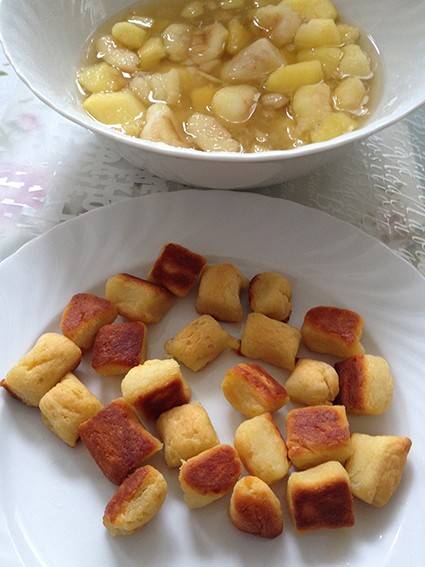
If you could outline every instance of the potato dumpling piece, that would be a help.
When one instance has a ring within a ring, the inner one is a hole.
[[[146,419],[156,419],[163,413],[174,407],[180,406],[190,401],[191,395],[191,389],[183,377],[178,363],[172,359],[159,360],[153,359],[133,368],[126,374],[121,384],[121,389],[124,399],[141,415]]]
[[[339,71],[342,76],[355,76],[366,79],[371,77],[372,72],[370,62],[368,57],[364,51],[359,46],[354,44],[345,46],[342,48],[343,56],[339,66]]]
[[[232,264],[225,263],[206,266],[203,270],[201,276],[196,306],[198,313],[211,315],[220,321],[235,322],[241,321],[243,317],[243,308],[240,299],[240,295],[244,287],[247,287],[248,282],[244,275]]]
[[[227,86],[222,88],[215,93],[212,99],[211,106],[213,111],[218,117],[223,119],[228,122],[235,123],[242,123],[248,121],[256,109],[256,105],[260,95],[256,88],[249,85],[237,85],[233,86]]]
[[[113,322],[116,318],[118,314],[116,307],[108,300],[89,293],[78,293],[73,296],[65,308],[62,315],[60,325],[63,334],[74,342],[84,351],[90,349],[98,332],[103,326]]]
[[[108,51],[104,57],[104,60],[109,64],[119,69],[124,72],[128,73],[132,73],[136,71],[139,63],[139,57],[132,51],[128,49],[122,48],[116,48]]]
[[[219,444],[219,440],[207,412],[199,402],[188,403],[171,409],[161,414],[156,425],[158,431],[164,444],[164,457],[168,467],[173,468],[181,466],[182,462],[214,446]]]
[[[226,46],[229,31],[220,23],[216,22],[194,32],[190,45],[190,58],[192,62],[198,65],[202,65],[220,58]]]
[[[284,478],[287,474],[289,469],[289,465],[286,446],[279,430],[273,420],[271,414],[267,413],[254,417],[241,423],[235,433],[235,447],[246,469],[253,475],[259,478],[269,485]]]
[[[323,82],[317,84],[304,86],[298,89],[295,94],[292,103],[292,110],[297,122],[297,130],[300,135],[311,130],[316,124],[320,123],[322,119],[332,111],[331,104],[331,94],[329,86]]]
[[[276,5],[268,5],[258,8],[255,12],[254,19],[254,23],[261,28],[267,31],[271,40],[276,46],[280,47],[292,42],[301,23],[301,19],[297,12],[293,10],[288,6],[283,3]]]
[[[42,418],[47,427],[69,446],[74,447],[78,441],[79,435],[78,429],[82,423],[93,416],[102,409],[102,404],[72,373],[68,373],[65,377],[42,397],[39,406]]]
[[[384,358],[378,356],[366,355],[356,355],[336,364],[335,367],[339,377],[339,391],[338,402],[344,405],[348,413],[360,415],[379,415],[385,412],[389,408],[393,394],[393,380],[389,365]]]
[[[317,47],[319,48],[307,49],[303,49],[297,52],[296,57],[297,62],[317,60],[321,63],[323,74],[325,79],[329,79],[337,75],[338,66],[343,54],[341,49],[338,47]]]
[[[148,276],[150,280],[162,286],[177,297],[185,297],[195,285],[200,274],[206,263],[205,257],[177,243],[169,242],[163,246],[158,257],[155,261]]]
[[[132,321],[142,321],[147,324],[159,323],[175,302],[172,294],[164,287],[129,274],[121,273],[110,277],[106,282],[105,291],[106,298],[112,302],[116,307],[120,315]]]
[[[338,110],[347,111],[355,111],[360,109],[365,100],[366,93],[366,89],[362,81],[357,77],[350,77],[345,79],[340,83],[339,83],[335,89],[333,97],[335,106]]]
[[[354,119],[347,114],[342,112],[333,112],[324,117],[322,121],[311,131],[311,142],[322,142],[352,131],[356,129],[357,125]]]
[[[122,44],[126,47],[132,50],[136,50],[140,48],[143,44],[147,37],[148,32],[146,30],[139,26],[129,22],[117,22],[112,28],[112,35],[114,39]]]
[[[268,412],[272,412],[276,411],[285,405],[289,400],[288,394],[284,387],[278,382],[259,365],[241,363],[228,370],[222,383],[222,391],[228,402],[238,411],[247,417],[253,417]]]
[[[206,111],[211,104],[212,100],[214,96],[217,91],[217,86],[211,84],[198,87],[194,88],[190,93],[191,105],[194,111],[201,113]]]
[[[178,332],[176,336],[166,342],[165,347],[166,352],[181,362],[191,370],[195,372],[199,371],[216,358],[227,349],[231,348],[235,350],[239,350],[240,342],[225,331],[215,319],[209,315],[203,315],[191,322]]]
[[[138,51],[139,63],[139,69],[143,71],[148,71],[154,68],[161,60],[165,58],[167,54],[163,43],[161,37],[150,37],[145,43]]]
[[[230,133],[215,117],[200,113],[195,113],[190,117],[186,123],[186,131],[188,135],[192,137],[194,144],[203,151],[215,151],[238,152],[241,150],[240,144],[232,137]]]
[[[125,87],[127,82],[120,71],[104,62],[101,62],[81,69],[77,75],[79,83],[84,89],[90,93],[109,92],[118,91]]]
[[[265,83],[265,87],[268,91],[282,94],[286,96],[290,96],[298,89],[303,86],[320,82],[323,78],[323,74],[322,67],[319,61],[314,60],[287,65],[282,66],[271,74]]]
[[[301,331],[304,344],[312,351],[344,358],[358,354],[363,354],[364,350],[360,342],[364,325],[364,320],[359,314],[351,310],[328,306],[319,306],[311,309],[306,313]]]
[[[253,476],[246,476],[239,480],[234,487],[230,504],[230,515],[232,523],[240,530],[251,534],[266,538],[273,538],[281,534],[283,530],[283,517],[281,505],[279,500],[269,486],[261,480]]]
[[[29,352],[23,356],[0,383],[11,395],[28,405],[38,407],[43,396],[67,374],[72,371],[79,365],[82,353],[79,347],[71,340],[58,333],[46,333],[41,336]]]
[[[312,19],[306,23],[301,24],[295,36],[294,41],[295,46],[300,49],[321,47],[322,46],[338,46],[340,43],[340,35],[335,23],[332,19],[321,19]]]
[[[243,49],[229,61],[224,64],[222,69],[221,76],[222,80],[228,82],[236,81],[241,82],[263,79],[283,64],[283,57],[277,48],[266,38],[262,38],[257,40]]]
[[[132,92],[141,99],[143,103],[149,105],[152,99],[158,102],[163,102],[170,105],[176,104],[180,101],[181,97],[180,75],[177,69],[171,69],[167,72],[163,73],[154,73],[150,74],[145,72],[139,73],[131,79],[129,87]]]
[[[84,109],[95,119],[105,124],[119,126],[129,134],[137,136],[142,128],[139,122],[145,111],[145,107],[139,99],[129,91],[123,89],[122,91],[110,93],[98,93],[90,95],[83,103]]]
[[[230,55],[235,55],[238,53],[249,44],[251,37],[249,30],[243,25],[239,19],[235,18],[230,20],[228,24],[228,29],[229,33],[227,41],[226,50]]]
[[[167,105],[163,103],[157,103],[149,107],[146,113],[146,122],[142,130],[140,137],[153,142],[160,142],[177,147],[188,147],[180,124],[171,108]]]
[[[339,23],[337,26],[341,39],[341,43],[345,45],[349,44],[354,43],[358,40],[360,36],[360,32],[359,28],[345,24]]]
[[[387,504],[399,486],[409,450],[412,444],[409,438],[400,436],[382,435],[373,436],[364,434],[353,433],[352,440],[353,453],[346,463],[346,468],[349,475],[354,496],[373,506],[381,507]]]
[[[332,366],[324,362],[310,359],[301,359],[297,363],[295,368],[285,383],[285,387],[290,397],[291,401],[311,406],[320,405],[331,404],[336,397],[339,391],[339,383],[338,374]]]
[[[111,402],[95,415],[81,424],[79,428],[79,433],[82,441],[105,476],[113,483],[119,485],[146,460],[161,450],[163,444],[143,427],[133,409],[123,399],[119,398]]]
[[[195,0],[192,2],[190,2],[184,6],[181,12],[181,17],[188,19],[194,19],[198,18],[202,16],[204,12],[204,5],[200,0]]]
[[[287,415],[286,424],[286,442],[290,461],[299,469],[306,469],[330,460],[339,461],[343,463],[349,458],[352,453],[349,424],[344,406],[336,406],[320,405],[291,410]]]
[[[111,535],[115,536],[120,535],[128,535],[133,533],[149,522],[158,512],[167,494],[167,484],[162,474],[158,471],[149,465],[147,465],[139,468],[134,472],[123,482],[106,507],[103,519],[103,523]]]
[[[295,360],[300,343],[301,335],[299,330],[287,324],[267,317],[259,313],[251,313],[247,318],[242,337],[241,344],[241,354],[250,358],[259,359],[284,369],[291,370],[295,367]]]
[[[190,45],[192,40],[192,28],[190,25],[183,23],[172,23],[162,32],[162,40],[167,57],[174,62],[181,62],[188,58]]]
[[[249,286],[249,301],[251,309],[255,312],[261,313],[271,318],[281,321],[287,321],[292,311],[292,306],[291,302],[292,294],[291,284],[282,274],[275,272],[263,272],[255,276],[251,280]]]
[[[146,357],[147,347],[147,329],[144,323],[137,321],[136,322],[114,323],[103,326],[97,334],[94,342],[92,360],[92,367],[100,376],[114,376],[123,375],[129,371],[130,369],[143,363]]]
[[[244,6],[245,2],[245,0],[218,0],[218,4],[221,9],[226,10],[240,9]]]
[[[353,507],[353,501],[348,474],[339,462],[331,461],[302,472],[295,472],[290,475],[287,488],[287,500],[291,518],[295,528],[299,531],[306,531],[318,529],[331,529],[349,527],[353,526],[355,522]]]
[[[180,470],[179,477],[179,481],[184,494],[184,499],[189,508],[198,508],[203,507],[224,496],[234,486],[241,474],[242,470],[241,462],[234,448],[228,445],[217,445],[184,462]]]
[[[329,0],[284,0],[284,4],[289,6],[298,13],[305,20],[310,20],[314,18],[329,18],[336,20],[338,16],[338,13],[333,3]]]

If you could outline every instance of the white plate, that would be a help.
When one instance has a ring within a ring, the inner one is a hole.
[[[38,410],[26,407],[2,393],[0,397],[0,494],[4,528],[0,530],[0,566],[95,567],[142,565],[198,566],[202,564],[219,566],[282,565],[297,567],[308,565],[360,566],[373,565],[422,567],[424,563],[424,450],[423,401],[425,393],[423,373],[425,322],[425,280],[410,266],[378,242],[350,226],[317,211],[288,202],[250,194],[188,191],[132,199],[85,215],[60,226],[26,246],[0,265],[0,343],[2,350],[0,373],[4,373],[34,342],[42,332],[58,328],[59,315],[72,293],[87,290],[102,292],[104,279],[121,270],[144,276],[164,241],[178,241],[206,255],[212,261],[227,259],[236,263],[249,277],[264,269],[280,270],[289,275],[294,285],[294,312],[290,323],[300,326],[305,310],[320,303],[349,307],[363,314],[366,320],[365,345],[368,352],[384,356],[390,361],[396,381],[394,401],[388,413],[380,417],[351,419],[353,431],[409,435],[414,443],[400,488],[387,508],[377,509],[355,502],[356,526],[352,529],[316,533],[300,537],[294,535],[285,506],[285,533],[269,542],[238,532],[229,521],[227,511],[229,496],[201,510],[190,511],[183,503],[175,471],[166,471],[160,455],[151,461],[164,472],[169,483],[169,495],[160,513],[144,530],[128,538],[110,538],[102,524],[103,509],[116,488],[105,479],[83,446],[70,450],[41,424]],[[193,389],[193,396],[206,406],[223,442],[231,442],[234,430],[241,418],[222,397],[220,383],[226,369],[239,359],[227,352],[198,375],[183,371]],[[162,322],[150,331],[150,357],[163,356],[162,343],[195,316],[193,294],[178,303]],[[119,380],[98,378],[84,361],[77,374],[107,402],[119,393]],[[277,378],[284,379],[285,372],[268,367]],[[276,417],[281,428],[286,407]],[[283,483],[277,483],[276,493],[283,497]],[[227,326],[238,335],[239,325]]]

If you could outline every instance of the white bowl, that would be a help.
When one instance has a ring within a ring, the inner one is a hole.
[[[87,38],[104,20],[133,3],[125,0],[0,0],[0,38],[7,56],[19,75],[38,97],[62,115],[111,141],[122,156],[134,165],[145,168],[164,178],[201,187],[230,188],[246,188],[273,184],[307,173],[315,167],[336,157],[336,153],[354,141],[364,138],[398,120],[425,102],[425,2],[417,0],[336,0],[335,3],[346,21],[354,23],[371,35],[381,53],[382,71],[382,92],[372,117],[358,130],[329,141],[284,151],[275,151],[253,154],[209,153],[157,144],[119,134],[93,120],[82,110],[75,81],[82,48]]]

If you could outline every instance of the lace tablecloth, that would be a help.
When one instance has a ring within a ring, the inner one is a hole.
[[[58,223],[90,210],[119,200],[159,191],[176,191],[183,187],[176,183],[164,181],[146,171],[137,169],[122,160],[119,155],[88,131],[67,121],[38,100],[18,78],[0,50],[0,260],[13,252],[22,244]],[[381,240],[425,274],[425,106],[397,124],[351,147],[343,159],[317,170],[313,174],[278,186],[257,190],[256,192],[294,201],[320,209],[349,222]]]

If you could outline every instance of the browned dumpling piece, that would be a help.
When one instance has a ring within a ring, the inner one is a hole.
[[[363,354],[364,350],[360,342],[363,330],[364,322],[361,316],[353,311],[335,307],[319,306],[309,310],[305,316],[301,331],[304,344],[313,352],[328,354],[344,358],[358,354]]]
[[[86,293],[80,293],[73,296],[63,312],[61,322],[61,329],[63,334],[72,340],[84,351],[90,349],[93,344],[96,335],[101,327],[113,322],[118,314],[116,307],[110,301],[92,294]]]
[[[106,298],[115,305],[120,315],[132,321],[141,321],[147,324],[159,323],[172,306],[174,302],[174,297],[168,290],[161,286],[129,274],[122,273],[111,277],[107,281],[105,291]]]
[[[288,413],[286,423],[286,442],[290,461],[299,469],[306,469],[330,460],[337,461],[344,463],[352,453],[349,425],[344,406],[312,406],[292,410]]]
[[[208,315],[204,315],[191,322],[186,326],[174,337],[166,342],[165,347],[166,352],[182,363],[191,370],[195,372],[199,371],[216,358],[224,351],[229,348],[238,350],[240,345],[239,341],[226,332],[214,318]]]
[[[290,514],[295,528],[299,531],[306,531],[318,529],[333,529],[353,526],[355,522],[349,477],[343,466],[338,462],[330,461],[305,471],[292,473],[288,479],[287,497]]]
[[[262,415],[254,417],[241,423],[235,433],[235,447],[242,462],[246,469],[253,475],[259,478],[269,485],[284,478],[287,474],[289,469],[289,465],[286,446],[280,432],[269,413],[266,413]]]
[[[129,535],[141,528],[154,518],[159,511],[167,495],[167,484],[162,474],[150,465],[147,465],[139,468],[126,479],[122,483],[106,507],[103,519],[103,523],[111,535],[115,536],[120,535]]]
[[[207,505],[225,495],[234,485],[238,479],[242,471],[242,466],[240,461],[234,448],[228,445],[217,445],[188,460],[182,465],[179,475],[179,481],[184,494],[184,499],[189,508],[199,508]]]
[[[302,404],[314,406],[315,405],[330,405],[336,397],[339,391],[339,385],[338,374],[332,366],[322,361],[307,359],[301,359],[297,363],[295,368],[285,383],[285,387],[290,397],[291,401]]]
[[[225,263],[206,266],[202,272],[196,305],[196,309],[198,313],[211,315],[220,321],[235,322],[241,321],[243,317],[243,308],[240,299],[240,295],[243,288],[247,287],[248,281],[234,265]]]
[[[362,415],[379,415],[385,412],[390,405],[393,393],[393,380],[389,366],[385,359],[379,356],[365,355],[356,355],[334,365],[339,376],[339,395],[336,401],[345,406],[348,413]]]
[[[382,435],[373,436],[364,434],[354,433],[352,437],[353,452],[345,466],[349,475],[354,496],[373,506],[381,507],[388,503],[398,487],[402,476],[408,453],[412,443],[410,439],[402,436]]]
[[[167,289],[176,296],[181,297],[186,296],[195,284],[202,270],[206,263],[206,259],[202,256],[176,243],[168,243],[163,248],[152,268],[149,275],[150,280],[159,284]]]
[[[219,440],[207,412],[199,402],[188,403],[171,409],[161,414],[157,422],[156,426],[164,445],[164,455],[167,466],[173,468],[181,466],[182,461],[187,460],[212,447],[219,444]]]
[[[147,349],[147,329],[144,323],[140,322],[128,322],[124,323],[112,323],[101,328],[96,337],[93,349],[92,362],[92,366],[97,373],[103,376],[114,376],[126,374],[132,368],[141,364],[145,361]]]
[[[275,272],[265,272],[257,275],[251,279],[249,286],[249,299],[251,310],[277,320],[286,322],[288,320],[292,310],[292,305],[291,301],[292,295],[292,290],[290,282],[282,274]]]
[[[283,529],[283,517],[281,505],[279,500],[269,486],[261,480],[253,476],[246,476],[239,480],[234,487],[230,504],[230,516],[233,523],[239,530],[255,535],[266,538],[274,538],[282,533]]]
[[[250,358],[259,359],[282,368],[289,370],[293,370],[295,366],[295,362],[300,343],[301,337],[300,331],[294,327],[282,322],[274,320],[259,313],[250,313],[247,318],[241,341],[241,354]]]
[[[94,416],[80,425],[79,432],[81,439],[106,477],[115,484],[120,485],[128,475],[135,471],[145,461],[159,451],[162,447],[162,443],[152,435],[143,427],[133,409],[123,399],[119,398],[110,403]]]
[[[42,397],[68,373],[73,371],[79,365],[82,353],[79,347],[68,338],[56,333],[46,333],[39,338],[33,347],[7,374],[1,385],[14,397],[28,405],[38,407]]]
[[[251,364],[241,363],[228,370],[222,383],[222,388],[224,395],[229,403],[238,411],[247,417],[253,417],[268,412],[275,412],[289,402],[289,397],[285,388],[281,385],[259,365]]]
[[[191,389],[183,377],[178,363],[174,359],[158,360],[147,360],[145,363],[130,370],[121,383],[121,389],[123,397],[140,414],[147,419],[156,419],[164,412],[174,407],[185,404],[191,400]]]
[[[79,437],[78,429],[83,422],[92,417],[102,409],[102,404],[74,374],[68,373],[65,377],[42,397],[39,406],[42,418],[47,427],[63,441],[71,447],[75,446]]]

